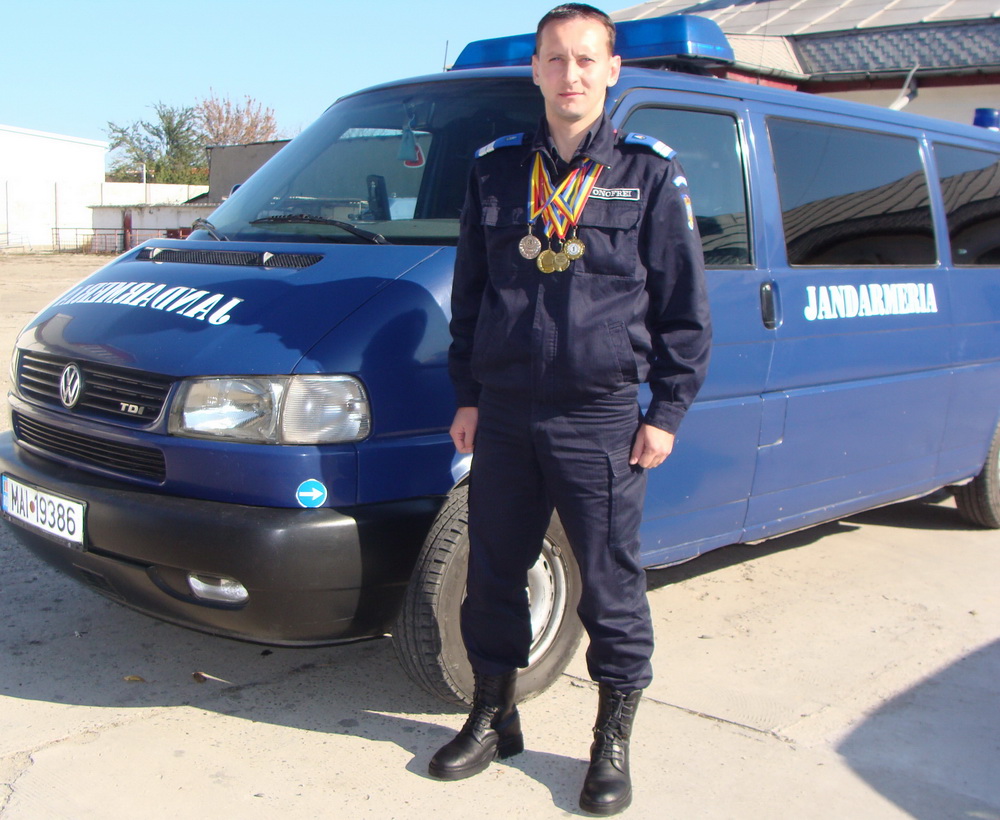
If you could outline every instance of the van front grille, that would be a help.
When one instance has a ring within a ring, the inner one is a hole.
[[[134,477],[161,482],[165,479],[166,471],[164,454],[157,449],[124,444],[100,438],[68,431],[27,417],[15,412],[13,416],[13,429],[17,440],[37,452],[74,463],[102,468],[123,476]]]
[[[82,390],[79,400],[72,409],[75,414],[107,418],[139,424],[148,425],[158,418],[172,383],[169,378],[134,370],[29,351],[21,351],[18,365],[18,388],[24,397],[39,403],[62,408],[60,397],[60,378],[67,365],[74,362],[82,373]]]

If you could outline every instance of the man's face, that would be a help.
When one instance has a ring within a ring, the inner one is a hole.
[[[607,88],[617,83],[621,62],[620,57],[610,55],[607,29],[600,23],[585,17],[551,22],[542,30],[538,52],[532,59],[533,79],[540,88],[545,102],[546,114],[550,121],[559,120],[569,123],[583,121],[588,123],[597,119],[604,105]]]

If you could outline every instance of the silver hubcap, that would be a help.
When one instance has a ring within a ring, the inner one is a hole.
[[[541,555],[528,574],[528,592],[532,634],[532,642],[529,655],[529,664],[533,664],[548,651],[556,637],[566,613],[568,587],[565,564],[558,556],[557,549],[546,539]]]

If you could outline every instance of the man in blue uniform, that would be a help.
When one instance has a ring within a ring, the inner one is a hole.
[[[526,586],[527,572],[537,559],[553,509],[557,511],[580,568],[583,588],[578,610],[590,639],[587,668],[599,687],[599,704],[590,764],[580,799],[583,810],[612,815],[631,803],[627,743],[641,690],[650,683],[653,637],[638,539],[647,471],[669,456],[677,427],[705,377],[711,337],[700,242],[683,172],[667,145],[642,135],[616,134],[604,110],[607,89],[617,81],[621,59],[614,55],[614,25],[603,12],[579,3],[551,10],[539,23],[532,74],[544,97],[545,115],[536,133],[500,138],[478,152],[463,213],[453,288],[450,366],[459,406],[450,432],[459,452],[475,452],[470,480],[468,595],[462,610],[462,631],[476,681],[473,709],[463,729],[431,759],[430,774],[443,780],[467,777],[524,748],[513,691],[518,668],[527,666],[531,633]],[[646,380],[653,399],[644,417],[637,404],[638,384]]]

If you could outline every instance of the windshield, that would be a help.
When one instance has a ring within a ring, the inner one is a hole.
[[[455,244],[468,176],[475,150],[503,135],[534,130],[542,113],[542,99],[529,78],[505,78],[426,82],[362,93],[336,102],[326,113],[257,172],[210,216],[215,233],[230,240],[356,243],[383,240],[397,244]]]

